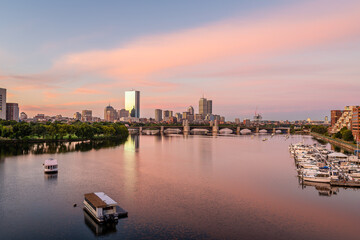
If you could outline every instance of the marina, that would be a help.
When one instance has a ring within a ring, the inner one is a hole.
[[[289,145],[289,151],[294,158],[298,173],[299,178],[304,182],[328,183],[332,186],[351,187],[360,187],[360,166],[358,157],[353,155],[349,156],[345,154],[329,150],[323,145],[317,144],[309,145],[302,142]]]

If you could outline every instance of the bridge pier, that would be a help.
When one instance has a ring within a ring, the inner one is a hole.
[[[161,126],[160,129],[160,133],[164,133],[164,126]]]
[[[276,129],[274,128],[273,127],[272,133],[275,134],[276,133]]]
[[[257,125],[255,132],[255,133],[259,133],[259,127]]]
[[[218,121],[216,120],[215,119],[215,123],[212,128],[212,134],[217,134],[219,131]]]
[[[185,134],[189,134],[190,132],[190,127],[188,121],[189,120],[184,120],[185,122],[184,121],[183,132]]]
[[[239,135],[240,135],[240,127],[239,125],[236,129],[236,134]]]
[[[288,128],[287,130],[287,134],[288,134],[292,133],[289,131],[292,129]]]
[[[143,128],[141,127],[139,127],[139,134],[141,134],[143,130]]]

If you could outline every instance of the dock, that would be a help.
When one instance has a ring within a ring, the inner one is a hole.
[[[331,186],[344,187],[360,188],[360,183],[359,181],[347,180],[341,180],[343,181],[339,180],[340,181],[331,180],[330,183]]]
[[[128,212],[119,206],[116,206],[116,211],[118,215],[118,218],[124,218],[128,217]]]

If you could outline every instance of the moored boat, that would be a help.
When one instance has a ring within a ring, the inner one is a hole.
[[[50,158],[46,160],[45,161],[43,165],[44,167],[44,172],[47,173],[54,173],[58,172],[58,163],[56,159]]]
[[[96,220],[101,223],[104,222],[115,221],[115,222],[121,217],[127,217],[128,213],[124,210],[118,206],[117,202],[116,202],[111,198],[109,196],[102,192],[96,192],[92,193],[89,193],[84,195],[85,199],[84,200],[84,210],[85,210]]]

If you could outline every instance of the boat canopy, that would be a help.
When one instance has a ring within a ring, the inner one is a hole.
[[[57,165],[58,164],[56,159],[54,159],[50,158],[50,159],[45,160],[44,165],[47,166]]]
[[[84,195],[86,199],[90,202],[97,208],[102,208],[106,207],[110,205],[117,205],[117,203],[107,195],[103,192],[97,192],[95,193],[89,193]]]

